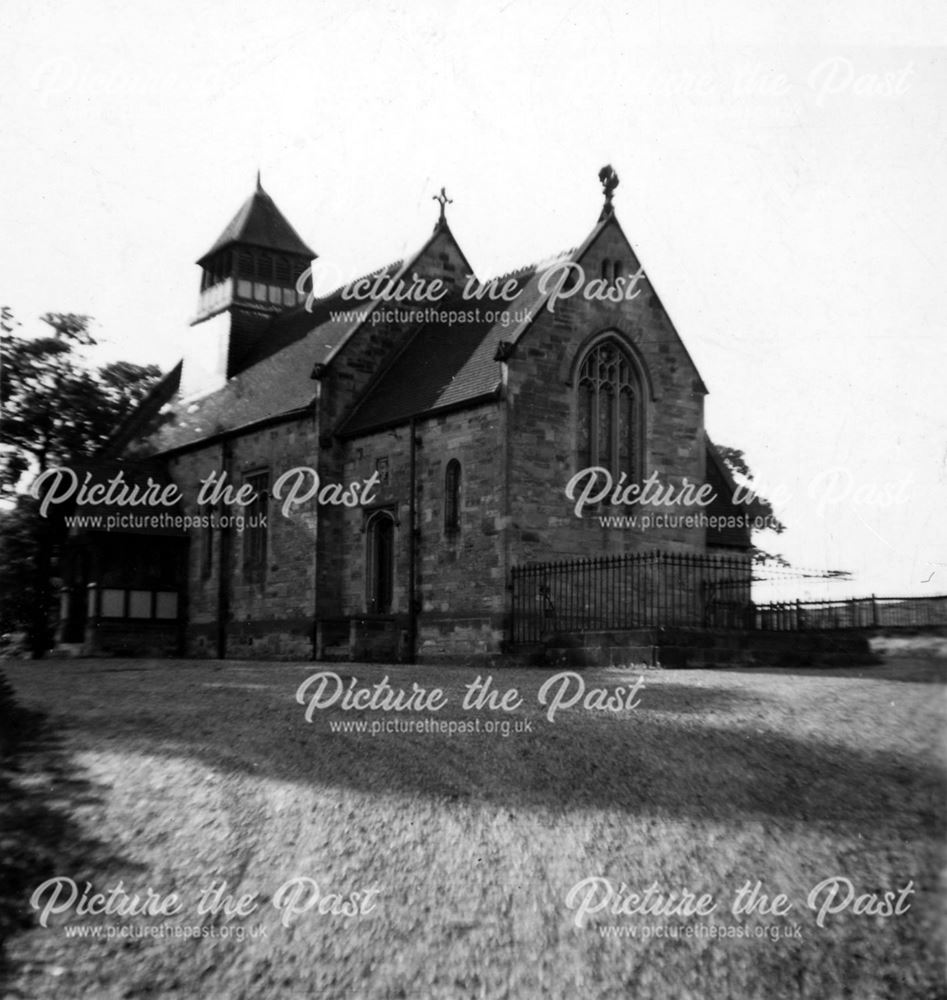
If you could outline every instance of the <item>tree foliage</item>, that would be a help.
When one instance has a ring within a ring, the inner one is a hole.
[[[82,350],[96,344],[88,329],[89,317],[77,314],[49,313],[40,318],[51,330],[33,338],[16,335],[11,312],[5,308],[3,330],[0,336],[0,399],[4,416],[0,426],[0,489],[8,493],[15,491],[29,471],[41,472],[48,467],[94,456],[103,447],[122,420],[136,407],[161,375],[156,365],[142,366],[120,361],[95,368],[88,364]]]
[[[115,362],[97,367],[90,364],[85,351],[96,343],[89,331],[89,316],[69,313],[49,313],[40,318],[48,329],[36,335],[21,335],[11,309],[0,307],[0,401],[3,410],[0,425],[0,578],[0,631],[28,630],[36,656],[49,647],[54,598],[51,578],[56,571],[55,548],[62,539],[63,526],[39,517],[34,500],[22,491],[27,479],[55,465],[68,465],[95,457],[124,420],[142,400],[161,375],[157,366]]]
[[[786,527],[776,516],[771,502],[756,492],[752,473],[742,450],[727,446],[716,445],[717,450],[731,474],[737,483],[753,491],[742,507],[748,515],[755,518],[768,518],[769,529],[780,535]],[[786,567],[790,565],[783,556],[765,551],[754,543],[751,548],[752,559],[756,564]]]

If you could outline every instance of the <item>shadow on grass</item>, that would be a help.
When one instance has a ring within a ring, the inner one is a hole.
[[[92,784],[78,775],[62,747],[62,740],[50,731],[43,714],[25,709],[17,703],[5,677],[0,672],[0,986],[13,973],[4,944],[12,934],[32,927],[34,912],[28,902],[33,891],[45,880],[58,875],[74,877],[77,871],[90,871],[92,866],[117,861],[103,844],[84,836],[72,815],[72,809],[101,800]]]
[[[152,671],[117,689],[102,688],[101,701],[75,712],[70,722],[75,739],[89,747],[198,760],[221,771],[380,796],[393,794],[489,802],[506,808],[565,812],[592,808],[702,820],[752,819],[831,824],[840,829],[935,837],[943,828],[942,780],[933,748],[920,746],[900,756],[873,748],[871,733],[889,724],[882,704],[856,720],[863,745],[836,736],[830,711],[817,732],[793,734],[763,721],[773,707],[760,692],[700,683],[658,683],[644,687],[639,707],[619,714],[570,708],[549,722],[536,700],[537,687],[519,676],[524,703],[515,713],[463,711],[460,703],[470,675],[389,669],[392,686],[410,688],[411,681],[445,688],[449,704],[439,713],[421,713],[424,719],[470,725],[480,718],[480,732],[331,731],[331,724],[413,722],[419,714],[317,711],[310,725],[295,698],[296,688],[316,665],[237,665],[226,670],[198,664]],[[364,685],[380,681],[382,670],[345,665]],[[585,674],[588,685],[629,685],[629,677]],[[510,735],[486,731],[486,723],[509,722]],[[89,690],[90,677],[82,675],[60,682]],[[57,694],[68,702],[69,687]]]

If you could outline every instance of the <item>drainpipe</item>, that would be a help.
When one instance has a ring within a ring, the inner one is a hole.
[[[416,566],[417,550],[420,539],[420,529],[417,523],[417,453],[416,418],[412,417],[409,424],[409,514],[408,609],[407,662],[414,663],[416,659],[418,600],[416,588]]]
[[[512,552],[512,533],[511,486],[512,469],[511,460],[512,450],[510,441],[511,427],[511,406],[508,387],[509,375],[508,352],[500,363],[501,377],[501,394],[499,404],[500,443],[501,509],[500,542],[501,578],[504,582],[503,619],[503,646],[512,645],[513,599],[511,570]]]
[[[312,657],[314,661],[321,659],[323,646],[322,637],[322,627],[319,622],[320,604],[320,588],[319,571],[320,567],[319,544],[319,532],[321,517],[321,509],[317,502],[315,507],[312,543],[313,549],[313,612]],[[325,365],[315,364],[310,377],[315,383],[315,397],[313,401],[313,433],[317,446],[317,473],[322,465],[321,416],[322,381],[326,370]]]
[[[217,615],[217,659],[225,659],[227,651],[227,629],[230,610],[231,539],[230,519],[228,517],[225,522],[228,526],[220,528]],[[221,471],[228,484],[230,483],[232,448],[229,442],[224,441],[221,446]]]

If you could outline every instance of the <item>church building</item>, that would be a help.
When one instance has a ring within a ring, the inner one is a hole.
[[[312,293],[315,254],[259,184],[200,260],[199,293],[188,352],[115,436],[108,460],[178,487],[180,498],[167,527],[74,533],[66,625],[92,652],[142,652],[237,658],[444,660],[489,656],[509,649],[511,638],[511,575],[516,566],[652,550],[698,557],[716,552],[747,559],[749,530],[691,526],[614,527],[603,514],[634,514],[634,506],[614,505],[615,492],[650,478],[676,490],[710,483],[716,490],[713,510],[727,510],[728,472],[703,428],[706,387],[613,211],[614,170],[603,168],[604,203],[598,218],[576,248],[491,280],[476,277],[447,220],[447,196],[442,190],[432,234],[414,254],[320,296]]]

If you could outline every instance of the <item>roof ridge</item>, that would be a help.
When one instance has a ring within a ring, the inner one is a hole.
[[[493,276],[484,280],[481,284],[487,284],[493,281],[528,275],[526,274],[533,273],[541,268],[566,259],[574,254],[577,248],[573,246],[562,251],[548,255],[533,262]]]
[[[327,302],[336,297],[346,288],[364,280],[376,277],[386,272],[400,268],[405,264],[406,258],[400,258],[375,269],[369,272],[356,276],[337,286],[325,294],[318,297],[314,297],[309,301],[313,304]]]

